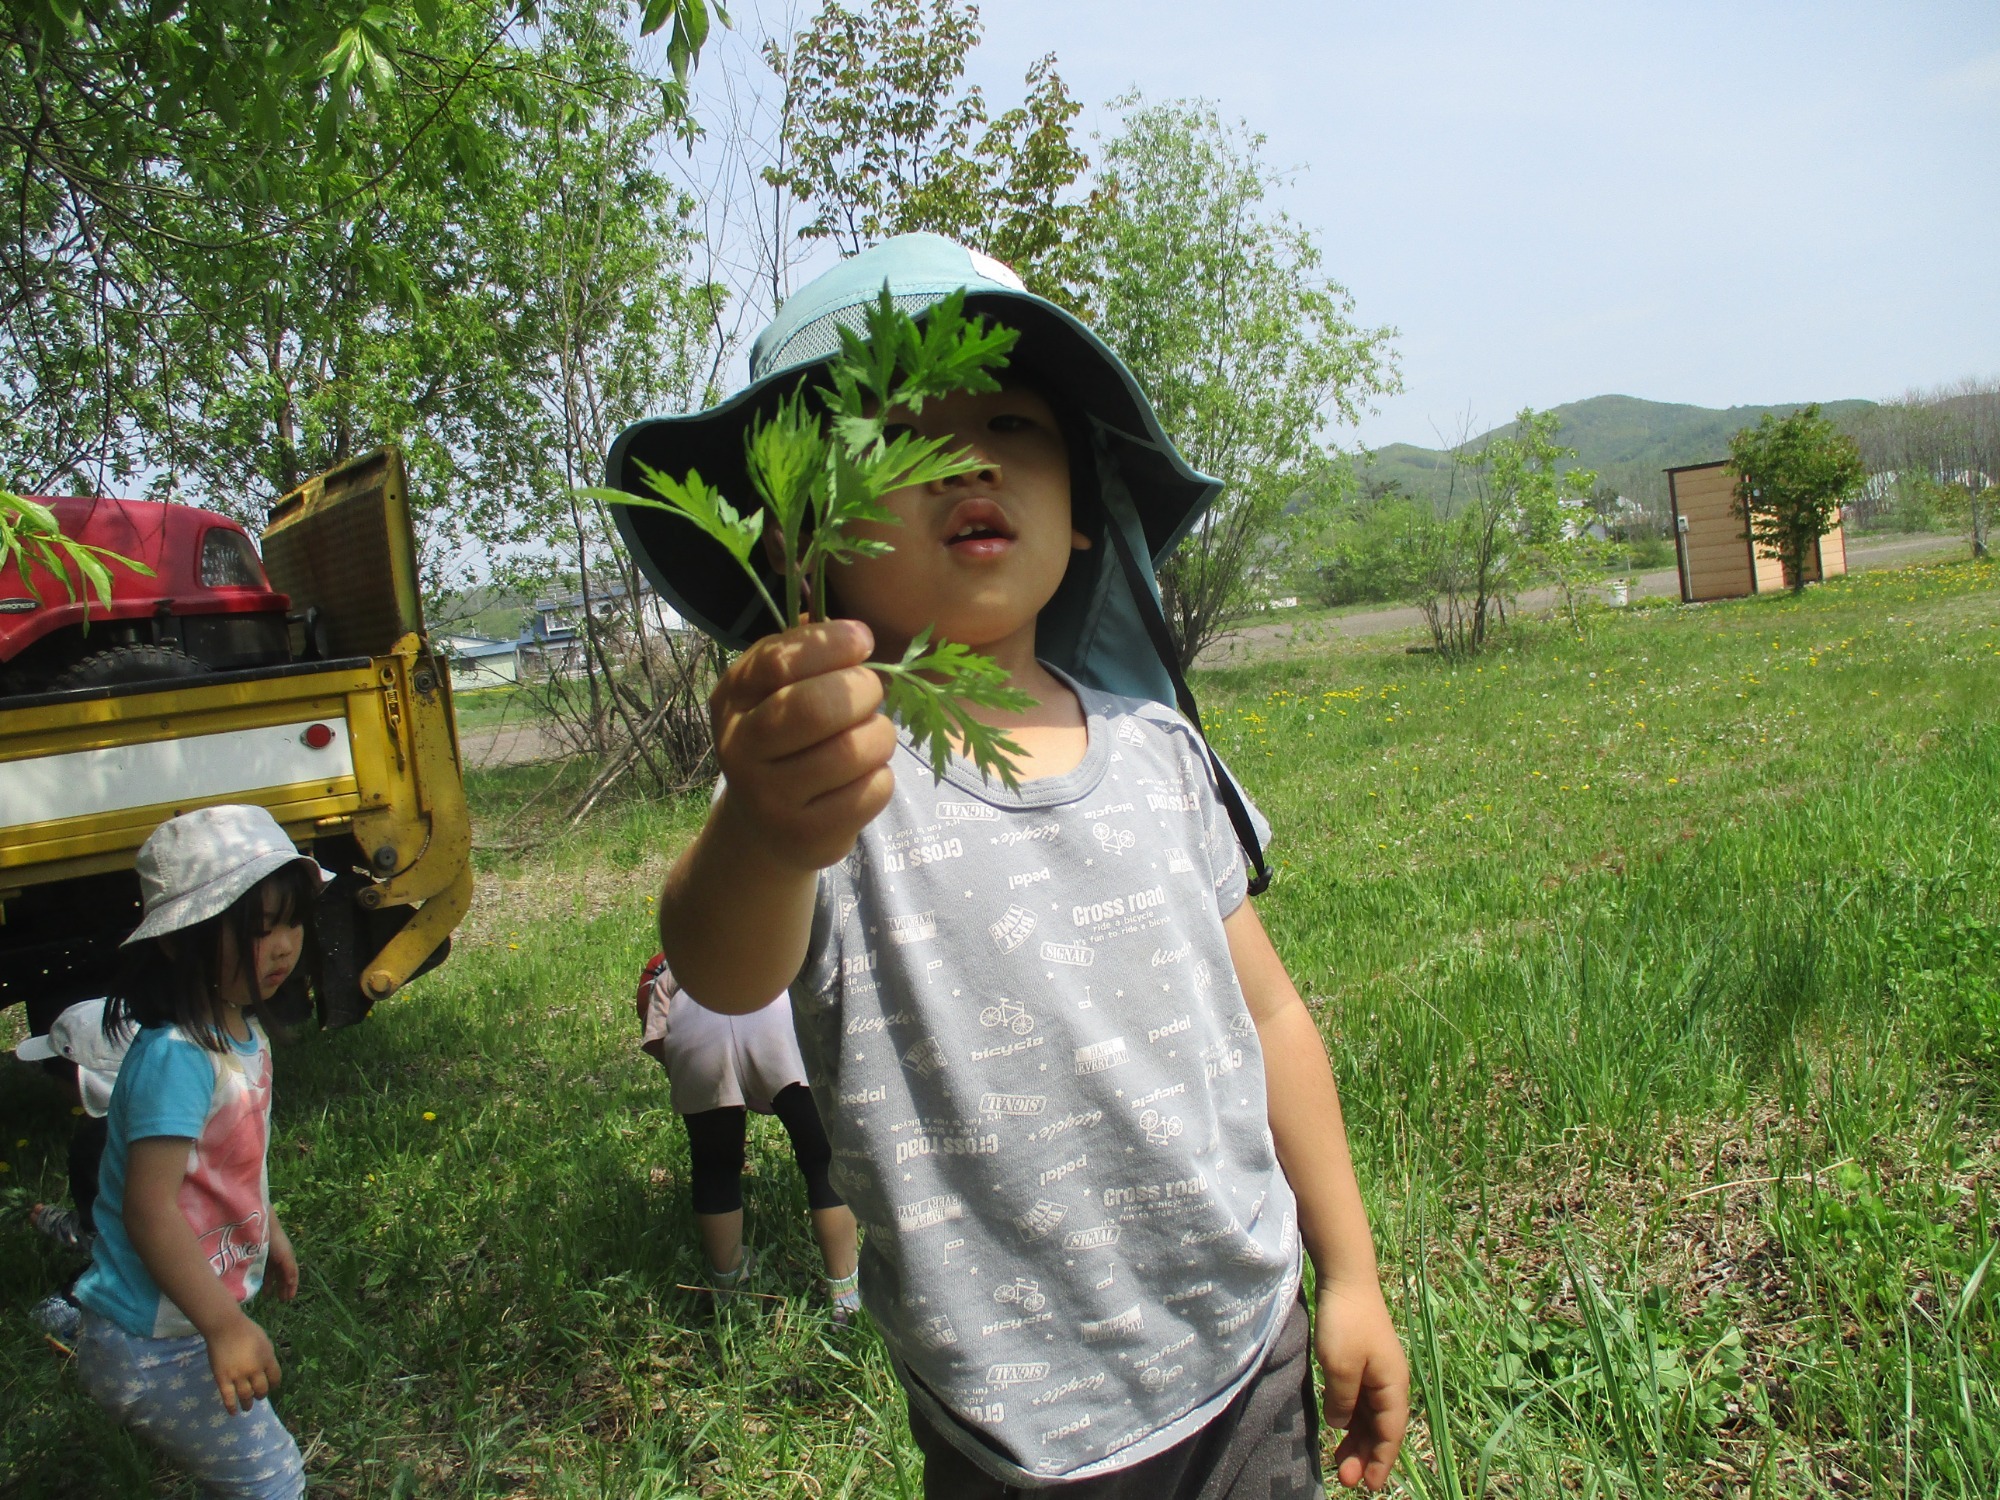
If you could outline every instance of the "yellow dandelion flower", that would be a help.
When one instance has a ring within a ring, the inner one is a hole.
[[[435,1111],[424,1111],[422,1117],[425,1122],[434,1122],[437,1118]]]

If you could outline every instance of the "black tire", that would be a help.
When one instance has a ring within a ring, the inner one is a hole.
[[[150,644],[137,644],[106,649],[81,660],[56,677],[52,685],[55,690],[67,690],[119,686],[146,682],[185,679],[209,674],[210,669],[206,664],[174,648]]]
[[[366,881],[350,873],[337,876],[322,892],[316,911],[316,938],[319,968],[316,978],[320,1024],[332,1030],[356,1023],[367,1016],[373,1001],[360,989],[361,967],[371,953],[361,951],[367,940],[363,916],[354,898]]]

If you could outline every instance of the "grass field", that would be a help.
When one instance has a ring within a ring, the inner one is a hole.
[[[1790,598],[1600,615],[1587,643],[1531,625],[1472,667],[1372,642],[1208,676],[1200,685],[1216,740],[1279,829],[1279,876],[1260,909],[1330,1040],[1393,1302],[1418,1372],[1420,1416],[1398,1482],[1409,1496],[1994,1496],[2000,1493],[2000,1360],[1994,1199],[2000,1196],[2000,570],[1962,564],[1860,575]],[[917,1471],[884,1355],[866,1327],[835,1328],[816,1310],[803,1197],[775,1127],[753,1133],[752,1238],[770,1251],[761,1293],[720,1306],[699,1291],[683,1147],[658,1070],[636,1050],[630,982],[652,947],[650,894],[700,808],[636,806],[482,868],[479,901],[451,961],[361,1027],[283,1053],[272,1187],[305,1267],[300,1301],[262,1309],[288,1370],[280,1406],[306,1449],[316,1493],[337,1496],[890,1496],[916,1494]],[[21,1314],[68,1269],[32,1238],[17,1210],[61,1191],[66,1109],[24,1069],[1,1091],[0,1494],[133,1497],[174,1481],[97,1412]],[[546,770],[487,776],[473,790],[489,828],[528,798]]]

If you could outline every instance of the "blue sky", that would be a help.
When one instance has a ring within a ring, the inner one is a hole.
[[[1364,321],[1397,325],[1405,386],[1357,434],[1370,443],[1434,443],[1468,416],[1483,429],[1515,411],[1610,392],[1713,406],[1890,394],[1967,375],[2000,376],[2000,4],[1956,0],[1933,3],[1368,4],[1256,0],[1233,7],[1187,0],[987,0],[987,38],[972,67],[996,107],[1015,101],[1026,64],[1049,50],[1097,130],[1116,125],[1104,102],[1136,86],[1152,99],[1202,95],[1267,136],[1270,161],[1301,170],[1284,206],[1316,235]]]

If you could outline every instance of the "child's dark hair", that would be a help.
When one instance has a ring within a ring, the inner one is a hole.
[[[214,917],[133,945],[126,953],[106,1002],[103,1026],[108,1036],[139,1027],[178,1025],[194,1040],[213,1052],[226,1050],[226,1039],[214,1016],[214,999],[224,978],[224,933],[233,936],[237,964],[246,966],[253,995],[259,983],[254,971],[255,944],[275,925],[266,918],[266,892],[277,893],[275,924],[297,921],[304,929],[300,958],[280,991],[250,1007],[258,1015],[267,1007],[283,1009],[286,993],[305,989],[316,966],[315,908],[321,890],[318,872],[308,860],[291,862],[262,880]]]

